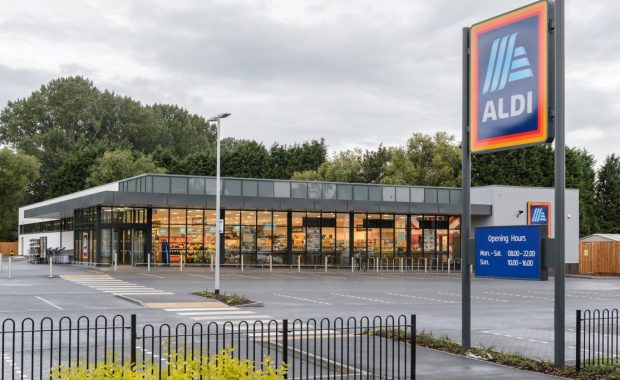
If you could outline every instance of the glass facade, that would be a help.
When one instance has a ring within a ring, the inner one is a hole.
[[[296,264],[298,256],[303,265],[322,265],[327,257],[329,265],[349,265],[351,253],[361,253],[378,258],[411,257],[415,260],[424,258],[441,262],[460,257],[460,217],[451,215],[412,215],[388,213],[369,213],[251,210],[223,210],[224,229],[222,238],[223,264],[239,264],[242,256],[245,264],[268,264],[271,255],[275,264]],[[216,216],[214,210],[175,208],[127,208],[99,207],[75,211],[75,260],[111,264],[116,255],[119,264],[144,265],[148,252],[153,252],[152,263],[177,266],[183,256],[184,263],[201,265],[209,264],[215,249]]]

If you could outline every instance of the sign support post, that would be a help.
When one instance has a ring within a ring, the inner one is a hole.
[[[462,189],[461,237],[461,270],[462,288],[461,292],[462,296],[462,346],[464,350],[468,350],[471,346],[471,289],[469,264],[469,239],[471,219],[470,193],[471,191],[471,161],[469,133],[469,45],[470,27],[464,27],[463,32],[462,71],[463,69],[462,96]]]
[[[565,364],[565,241],[565,137],[564,112],[564,0],[554,0],[554,23],[553,27],[554,41],[554,69],[555,73],[554,84],[555,99],[554,103],[555,145],[554,155],[555,167],[554,179],[555,185],[555,238],[556,247],[555,251],[554,306],[554,363],[556,367],[563,368]]]

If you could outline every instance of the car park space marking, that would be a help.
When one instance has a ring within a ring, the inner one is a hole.
[[[394,296],[410,298],[416,299],[420,299],[429,301],[447,303],[457,303],[456,301],[444,300],[440,299],[430,298],[419,296],[410,295],[394,293],[386,292],[385,294]]]
[[[64,279],[96,290],[115,295],[170,295],[174,293],[164,291],[140,285],[135,284],[125,281],[116,279],[108,275],[96,275],[98,276],[84,277],[80,277],[76,278],[72,277],[63,277]]]
[[[302,280],[306,278],[303,277],[295,276],[288,275],[276,274],[270,274],[275,277],[289,278],[298,279]]]
[[[533,296],[525,295],[509,293],[495,292],[490,292],[486,291],[482,293],[489,294],[507,296],[517,297],[531,299],[545,300],[548,301],[553,300],[552,298]]]
[[[339,279],[343,280],[347,280],[350,278],[346,277],[338,276],[327,275],[311,273],[312,276],[322,277],[329,278]]]
[[[395,304],[392,302],[368,298],[351,295],[344,294],[338,293],[329,293],[332,295],[343,297],[351,298],[356,299],[367,301],[377,302],[382,303],[391,304]]]
[[[223,275],[227,275],[239,277],[246,278],[254,279],[258,280],[262,279],[259,277],[246,275],[230,273],[223,273]]]
[[[307,302],[322,304],[327,305],[331,305],[330,303],[319,301],[308,299],[292,296],[283,294],[273,293],[273,295],[292,299],[299,300]]]
[[[165,277],[152,274],[144,273],[137,273],[140,275],[152,277],[163,279],[165,278]]]
[[[187,274],[190,276],[196,277],[200,277],[210,279],[213,277],[205,275],[197,274]]]
[[[491,298],[485,297],[471,296],[472,299],[476,299],[486,301],[499,302],[504,302],[502,303],[509,302],[510,301],[503,299]],[[438,292],[438,294],[452,296],[457,297],[461,297],[461,295],[459,294],[452,293]]]
[[[59,310],[61,310],[63,309],[59,306],[44,298],[39,296],[35,296],[35,298],[36,298],[55,308]]]
[[[588,293],[580,291],[575,291],[569,290],[566,295],[567,297],[583,299],[602,300],[609,300],[614,298],[613,295],[609,295],[597,293]],[[552,291],[526,291],[529,293],[545,295],[550,296],[552,293]],[[586,295],[580,295],[568,294],[573,293],[588,294]]]

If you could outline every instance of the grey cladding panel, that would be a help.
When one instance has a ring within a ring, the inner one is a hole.
[[[368,199],[368,186],[360,185],[354,185],[353,188],[353,199],[357,201],[367,201]]]
[[[191,194],[200,195],[204,195],[205,193],[205,179],[203,178],[189,178],[188,193]]]
[[[397,187],[396,190],[396,201],[399,202],[409,202],[409,188],[399,187]]]
[[[352,185],[338,184],[337,187],[338,195],[338,199],[343,200],[351,200],[352,198]]]
[[[258,196],[258,185],[257,181],[245,180],[243,182],[243,196],[246,197],[254,197]]]
[[[258,184],[258,193],[259,197],[274,197],[274,182],[270,181],[259,181]]]
[[[274,195],[275,197],[284,198],[290,198],[291,196],[290,183],[288,182],[275,182],[274,185]]]
[[[224,195],[229,196],[241,196],[241,189],[242,187],[241,180],[237,180],[227,179],[225,180],[224,181],[224,192],[223,190]]]
[[[292,182],[291,185],[291,198],[307,198],[308,194],[308,192],[307,183],[300,183]]]
[[[424,202],[424,188],[411,188],[410,195],[410,202],[415,202],[420,203]]]
[[[335,184],[325,183],[327,184],[323,184],[323,198],[326,199],[337,199],[337,185]]]
[[[424,189],[425,195],[425,202],[428,203],[437,203],[437,189],[432,189],[426,188]]]
[[[318,183],[308,183],[308,198],[313,199],[321,199],[322,197],[322,184]]]
[[[382,199],[382,188],[379,186],[369,186],[369,200],[372,201],[381,201]]]
[[[170,177],[156,176],[154,177],[153,178],[153,192],[158,193],[169,193],[170,191]]]
[[[438,189],[437,192],[437,202],[446,204],[450,202],[450,194],[448,189]]]
[[[188,192],[188,178],[186,177],[171,177],[171,193],[176,194],[187,194]]]

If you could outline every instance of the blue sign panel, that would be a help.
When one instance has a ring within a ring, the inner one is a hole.
[[[494,226],[492,227],[478,227],[475,231],[475,268],[476,276],[519,279],[533,279],[538,280],[542,279],[541,226]]]

